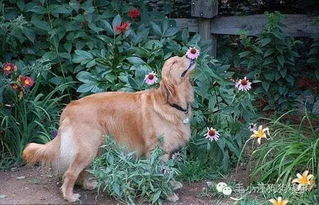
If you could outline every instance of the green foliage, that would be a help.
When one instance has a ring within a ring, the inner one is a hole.
[[[256,159],[255,167],[252,176],[258,180],[263,182],[274,181],[284,183],[289,182],[292,178],[296,178],[296,174],[308,170],[315,176],[319,176],[319,133],[313,125],[314,120],[318,120],[318,118],[312,118],[307,115],[303,117],[302,122],[298,125],[290,125],[280,122],[281,118],[270,122],[269,127],[271,131],[271,135],[272,139],[253,152],[252,159]]]
[[[282,24],[280,23],[284,16],[279,13],[280,12],[270,13],[265,12],[268,20],[263,32],[256,37],[258,38],[249,37],[243,32],[241,36],[241,43],[244,47],[244,51],[239,54],[241,61],[241,65],[247,67],[249,73],[246,75],[250,78],[254,78],[261,81],[261,86],[257,88],[260,98],[266,98],[268,102],[268,106],[265,107],[264,110],[272,109],[279,110],[287,110],[292,108],[291,106],[295,99],[292,95],[294,87],[295,79],[297,75],[296,60],[299,56],[296,46],[302,42],[294,39],[294,38],[285,36],[282,30]]]
[[[134,203],[139,200],[149,202],[153,204],[156,203],[162,204],[162,199],[166,199],[173,191],[173,188],[170,182],[174,180],[174,176],[178,171],[171,166],[175,163],[171,160],[165,163],[161,159],[163,152],[161,149],[157,148],[153,151],[147,159],[138,159],[135,155],[135,153],[128,153],[126,149],[116,144],[114,140],[107,138],[105,145],[102,146],[102,151],[103,153],[94,160],[92,167],[90,171],[98,181],[98,191],[107,192],[110,196],[127,203]]]
[[[0,134],[1,154],[0,169],[8,168],[10,166],[20,161],[22,151],[27,143],[33,142],[44,143],[50,140],[51,134],[56,128],[61,108],[61,103],[65,95],[61,95],[57,97],[61,91],[70,86],[71,83],[60,85],[48,93],[44,93],[42,90],[46,84],[44,77],[50,69],[50,64],[42,60],[40,60],[30,65],[18,67],[18,72],[22,74],[27,74],[34,76],[35,82],[34,87],[26,89],[22,88],[18,89],[13,89],[10,85],[11,81],[17,83],[18,79],[13,78],[12,76],[18,76],[15,73],[10,76],[10,81],[4,81],[0,88],[4,92],[0,92],[4,104],[0,103]]]

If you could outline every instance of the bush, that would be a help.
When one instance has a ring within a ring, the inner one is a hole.
[[[263,109],[265,110],[272,109],[278,111],[286,111],[293,108],[293,104],[295,101],[295,97],[293,94],[295,87],[295,82],[297,75],[296,60],[299,56],[297,49],[297,45],[303,42],[296,40],[292,37],[285,36],[282,30],[282,26],[281,21],[284,17],[279,12],[271,13],[265,13],[268,20],[266,25],[261,34],[258,35],[257,38],[249,37],[243,31],[241,38],[241,43],[244,47],[244,51],[239,54],[241,61],[241,65],[246,67],[249,73],[246,75],[253,79],[257,79],[261,81],[261,86],[256,90],[261,98],[266,98],[269,104]]]
[[[92,173],[98,182],[98,192],[102,191],[107,193],[117,199],[127,203],[134,203],[138,200],[151,202],[152,204],[157,203],[161,203],[161,199],[165,199],[173,192],[173,188],[170,182],[174,180],[174,176],[177,174],[177,170],[172,167],[173,161],[171,160],[166,163],[163,162],[161,158],[163,151],[158,148],[151,152],[150,156],[146,159],[137,159],[134,153],[128,153],[126,149],[115,143],[113,139],[107,138],[105,145],[102,146],[102,151],[103,153],[94,160],[91,170],[88,171]]]

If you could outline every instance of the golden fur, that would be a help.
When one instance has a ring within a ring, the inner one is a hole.
[[[169,154],[180,148],[186,144],[191,136],[189,123],[183,123],[184,119],[190,116],[191,112],[188,106],[193,100],[193,89],[189,77],[190,72],[194,69],[195,63],[184,56],[182,57],[175,57],[168,59],[165,63],[162,70],[162,78],[159,88],[142,91],[134,93],[120,92],[110,92],[94,94],[72,102],[67,105],[61,115],[59,128],[57,137],[45,145],[29,143],[23,152],[23,159],[28,163],[33,163],[37,162],[48,163],[55,169],[64,173],[64,181],[61,188],[64,198],[70,202],[77,200],[81,196],[73,193],[73,187],[76,181],[82,183],[85,188],[93,188],[88,181],[84,171],[91,163],[98,152],[98,148],[104,143],[103,135],[110,135],[119,143],[126,146],[130,149],[136,151],[139,156],[148,155],[153,148],[158,144],[158,137],[162,136],[164,140],[163,144],[163,148],[166,153],[165,158],[168,158]],[[184,109],[188,108],[188,113],[184,112],[172,106],[174,103]]]

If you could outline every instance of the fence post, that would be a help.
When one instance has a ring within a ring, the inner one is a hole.
[[[192,17],[198,17],[200,18],[199,23],[199,28],[198,26],[199,32],[200,37],[201,35],[201,40],[207,40],[211,39],[212,41],[212,45],[210,50],[210,54],[214,57],[216,57],[217,40],[215,36],[211,34],[211,19],[218,15],[218,0],[191,0],[191,13]]]

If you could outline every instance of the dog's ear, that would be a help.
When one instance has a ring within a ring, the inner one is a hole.
[[[177,100],[175,100],[176,96],[176,90],[175,85],[170,82],[170,81],[166,79],[162,79],[160,83],[160,86],[161,90],[165,97],[168,103],[173,103]]]

